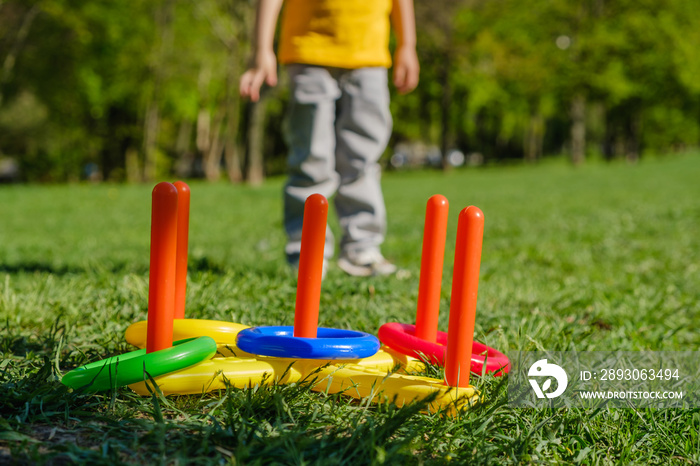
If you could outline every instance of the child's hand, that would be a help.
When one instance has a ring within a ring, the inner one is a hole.
[[[420,68],[418,58],[414,47],[406,46],[399,46],[395,52],[394,59],[393,82],[399,92],[403,94],[410,92],[416,87],[419,81],[419,74]]]
[[[253,66],[242,75],[240,81],[240,95],[243,97],[249,97],[253,102],[257,102],[260,97],[260,89],[264,81],[270,86],[275,86],[277,83],[277,62],[276,57],[273,51],[257,52]]]

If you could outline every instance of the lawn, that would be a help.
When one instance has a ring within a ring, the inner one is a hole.
[[[147,316],[151,186],[102,185],[2,186],[0,195],[0,462],[63,464],[69,462],[155,464],[327,464],[620,463],[694,464],[700,462],[700,409],[518,409],[508,406],[505,379],[472,377],[484,396],[484,403],[453,418],[423,412],[421,403],[403,408],[310,391],[306,383],[240,390],[233,388],[196,396],[140,397],[126,387],[93,396],[68,390],[59,382],[61,375],[80,365],[133,350],[124,340],[124,329]],[[526,166],[456,170],[446,175],[434,172],[387,173],[383,179],[390,226],[383,252],[403,270],[398,276],[358,280],[331,267],[322,287],[320,325],[374,332],[386,321],[414,322],[424,213],[428,196],[440,192],[451,202],[439,329],[446,331],[458,211],[472,203],[484,210],[485,226],[475,339],[501,350],[699,350],[700,341],[700,153],[646,159],[637,165],[592,163],[577,169],[556,161]],[[280,179],[272,179],[260,188],[192,182],[187,317],[223,320],[253,325],[292,325],[296,282],[284,264]],[[441,378],[439,369],[431,366],[428,373]]]

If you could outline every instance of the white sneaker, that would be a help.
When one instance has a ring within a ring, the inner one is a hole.
[[[365,250],[344,252],[338,260],[338,267],[350,275],[361,277],[383,275],[389,275],[393,274],[397,271],[397,267],[385,259],[379,250],[373,248]]]

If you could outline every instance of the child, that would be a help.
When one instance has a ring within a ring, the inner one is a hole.
[[[391,275],[397,270],[380,252],[386,229],[386,213],[380,183],[379,158],[385,149],[391,133],[392,121],[389,109],[388,68],[392,65],[388,46],[391,21],[398,41],[394,57],[393,83],[401,93],[411,92],[418,84],[419,66],[415,48],[415,24],[412,0],[285,0],[279,50],[279,61],[286,65],[290,79],[291,95],[286,122],[285,135],[289,150],[288,162],[289,178],[284,190],[284,222],[288,240],[286,247],[287,260],[294,267],[298,262],[305,199],[311,194],[320,193],[329,198],[333,195],[342,233],[338,266],[351,276]],[[263,81],[273,87],[277,82],[277,60],[273,49],[274,33],[283,0],[259,0],[256,23],[253,65],[240,79],[240,94],[258,101]],[[324,253],[326,261],[333,256],[334,240],[328,228]]]

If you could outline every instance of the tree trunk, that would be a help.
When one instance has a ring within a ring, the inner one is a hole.
[[[173,35],[172,21],[174,0],[166,0],[163,4],[156,8],[155,15],[156,31],[159,33],[155,56],[150,68],[153,79],[153,86],[147,102],[144,123],[143,147],[144,151],[144,170],[143,177],[144,181],[153,181],[157,175],[157,146],[160,127],[160,94],[159,90],[164,77],[165,71],[166,58],[172,45]]]
[[[451,167],[448,161],[448,151],[452,148],[453,142],[453,136],[451,114],[453,95],[449,73],[451,58],[449,54],[445,54],[444,60],[441,62],[439,78],[442,89],[441,104],[441,124],[440,147],[442,158],[442,171],[449,171]]]
[[[640,153],[641,123],[639,113],[635,113],[630,117],[629,124],[629,135],[626,153],[626,160],[630,163],[634,163],[638,162]]]
[[[201,155],[208,151],[210,142],[211,124],[211,117],[209,111],[205,108],[200,108],[197,118],[197,123],[196,146]]]
[[[613,152],[615,158],[624,157],[626,153],[626,148],[627,144],[625,135],[623,131],[618,129],[614,139],[614,143]]]
[[[235,36],[232,41],[232,45],[229,49],[228,77],[226,101],[226,124],[224,136],[224,156],[228,178],[231,183],[238,183],[242,181],[243,176],[236,138],[239,127],[239,112],[240,100],[238,90],[238,84],[240,76],[239,56],[237,52],[238,48],[238,42]]]
[[[126,176],[128,183],[138,183],[143,181],[142,176],[142,170],[140,164],[138,151],[133,147],[128,147],[125,153]]]
[[[194,158],[191,149],[191,139],[193,124],[191,120],[185,117],[180,123],[175,147],[176,159],[177,157],[175,171],[178,177],[186,178],[192,176]]]
[[[144,168],[143,177],[144,181],[152,181],[156,178],[157,172],[157,144],[160,122],[157,100],[155,96],[148,103],[144,125]]]
[[[236,139],[239,127],[239,111],[238,84],[240,76],[241,62],[241,40],[251,36],[250,25],[254,23],[254,8],[239,8],[235,2],[224,2],[228,14],[223,16],[212,14],[212,10],[206,8],[202,2],[195,2],[201,14],[206,16],[211,26],[211,31],[221,42],[228,51],[228,58],[226,66],[227,83],[224,109],[221,118],[226,121],[222,131],[218,130],[223,124],[215,117],[213,136],[207,138],[208,149],[202,152],[204,159],[205,173],[208,179],[219,178],[222,154],[225,161],[228,179],[232,182],[240,182],[243,177],[241,169],[241,163]],[[206,87],[202,84],[207,84],[210,79],[209,70],[203,68],[200,74],[200,95],[206,96]]]
[[[430,123],[432,119],[430,112],[430,107],[431,97],[424,86],[418,86],[418,88],[414,91],[418,93],[420,104],[418,110],[418,117],[420,137],[422,141],[431,141],[431,127]]]
[[[229,108],[229,112],[224,147],[224,154],[228,179],[232,183],[240,183],[243,178],[241,167],[241,162],[239,154],[239,150],[236,144],[235,136],[237,132],[237,124],[233,125],[230,120],[232,119],[231,113],[232,111],[237,113],[237,108],[233,106]]]
[[[208,181],[219,181],[221,173],[220,169],[222,154],[223,152],[221,130],[225,113],[225,109],[222,110],[218,105],[219,110],[215,114],[213,126],[210,133],[210,139],[207,145],[207,150],[203,152],[203,165],[205,176]]]
[[[586,124],[585,120],[586,108],[586,100],[585,96],[581,94],[576,94],[572,100],[571,107],[571,117],[572,121],[571,130],[571,160],[574,165],[579,165],[583,163],[585,159],[586,141]]]
[[[461,120],[471,118],[469,111],[469,94],[464,88],[459,92],[455,93],[455,102],[456,114],[459,115],[457,124],[455,126],[455,143],[457,148],[465,153],[465,163],[466,163],[466,154],[472,151],[470,149],[473,145],[470,136],[470,132],[464,128],[469,126]]]
[[[266,103],[266,99],[261,97],[259,101],[251,104],[250,111],[250,120],[248,130],[248,159],[247,180],[251,185],[256,186],[260,185],[264,180],[263,151],[264,130]]]
[[[528,129],[525,135],[524,148],[525,160],[528,162],[536,162],[542,155],[543,142],[545,130],[545,125],[544,120],[541,114],[536,113],[532,115],[531,114]]]
[[[2,85],[3,85],[10,81],[17,58],[23,47],[30,30],[33,22],[37,15],[41,10],[39,5],[37,2],[24,16],[21,25],[7,55],[4,59],[0,76],[0,106],[3,102]]]

